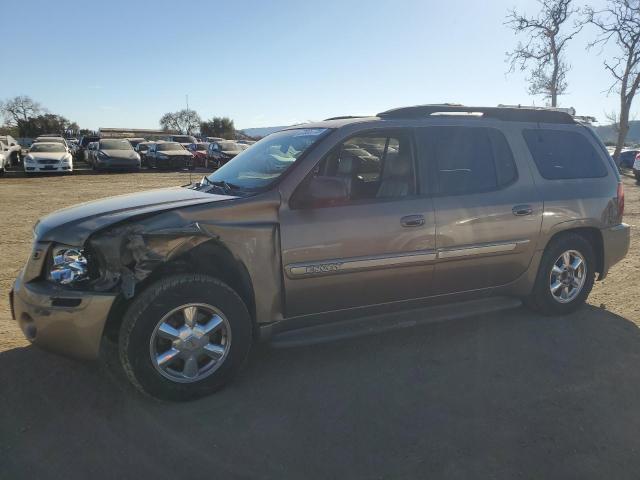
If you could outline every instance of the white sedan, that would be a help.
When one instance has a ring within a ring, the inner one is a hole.
[[[23,164],[25,173],[48,172],[73,172],[73,163],[72,156],[68,149],[60,143],[51,143],[37,142],[32,145],[24,160]]]

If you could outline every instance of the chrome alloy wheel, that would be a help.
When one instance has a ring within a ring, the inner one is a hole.
[[[560,303],[568,303],[575,299],[581,291],[585,283],[587,274],[586,261],[580,252],[573,250],[568,250],[559,257],[554,264],[550,274],[549,288],[554,299]]]
[[[231,329],[228,321],[222,312],[210,305],[204,304],[190,303],[176,308],[167,313],[158,323],[151,336],[150,343],[150,353],[152,363],[158,372],[169,380],[180,383],[189,383],[199,381],[207,377],[217,370],[223,363],[229,352],[231,341]]]

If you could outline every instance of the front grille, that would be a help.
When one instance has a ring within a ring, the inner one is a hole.
[[[38,164],[47,165],[57,164],[59,162],[58,160],[50,159],[40,159],[39,161],[38,159]]]

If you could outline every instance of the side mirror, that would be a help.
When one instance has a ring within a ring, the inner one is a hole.
[[[349,199],[348,187],[345,179],[333,177],[317,176],[311,179],[306,185],[300,199],[301,206],[308,207],[318,207],[329,206],[344,203]]]

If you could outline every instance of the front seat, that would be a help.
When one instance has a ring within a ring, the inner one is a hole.
[[[347,194],[350,199],[351,197],[353,185],[353,178],[356,171],[359,163],[357,158],[352,154],[348,152],[343,151],[339,159],[336,176],[344,180],[347,188]]]
[[[388,157],[383,174],[383,178],[377,193],[377,198],[388,198],[408,196],[412,192],[412,185],[411,164],[410,155],[399,153]]]

